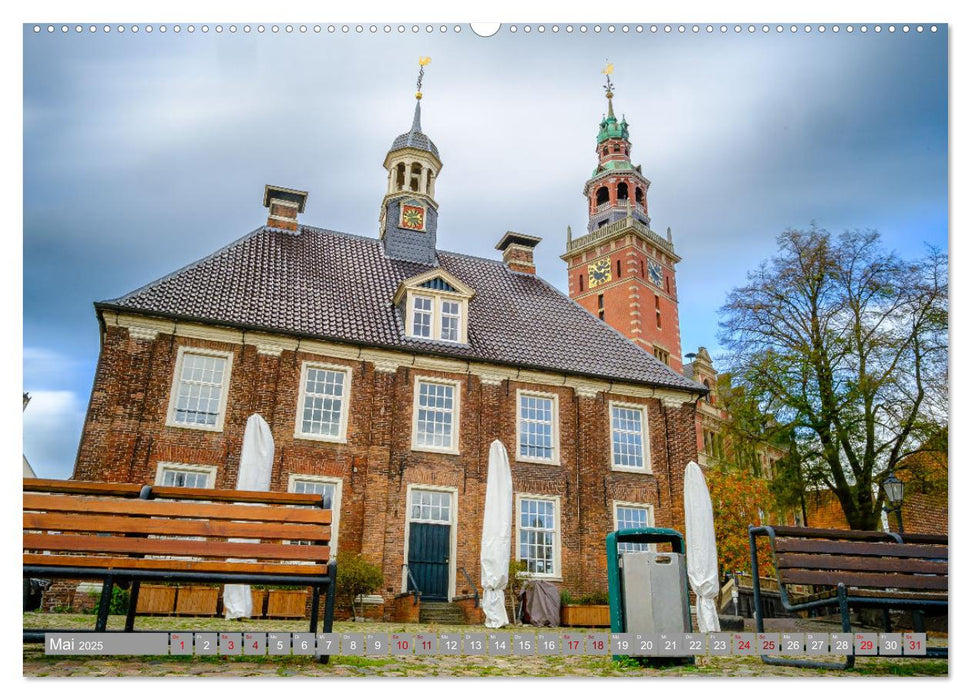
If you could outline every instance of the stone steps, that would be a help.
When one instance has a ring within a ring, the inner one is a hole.
[[[422,600],[420,606],[420,610],[419,619],[421,623],[456,624],[465,624],[465,618],[460,607],[453,603],[433,601],[435,602],[430,602]]]

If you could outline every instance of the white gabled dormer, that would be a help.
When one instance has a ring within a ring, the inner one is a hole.
[[[408,279],[401,283],[393,299],[393,304],[400,309],[404,323],[406,338],[461,344],[468,344],[468,333],[469,301],[476,292],[450,274],[439,268]]]

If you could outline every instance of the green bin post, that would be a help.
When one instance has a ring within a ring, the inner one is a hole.
[[[619,565],[619,543],[670,544],[674,553],[685,555],[684,537],[680,532],[667,528],[631,528],[608,533],[606,540],[608,577],[608,588],[611,628],[611,633],[626,633],[627,629],[622,598]],[[690,602],[690,584],[686,582],[687,595]],[[689,632],[693,631],[689,612]],[[613,660],[621,660],[621,656],[615,655]]]

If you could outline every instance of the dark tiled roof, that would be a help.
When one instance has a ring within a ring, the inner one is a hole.
[[[476,291],[469,308],[469,345],[412,340],[405,337],[403,320],[391,301],[401,282],[435,267],[386,257],[380,240],[303,226],[298,233],[263,227],[205,258],[122,297],[98,303],[98,308],[113,308],[380,347],[623,381],[701,391],[702,387],[673,371],[537,276],[510,271],[502,262],[442,251],[438,253],[440,266]]]
[[[410,131],[400,135],[395,138],[389,151],[394,151],[402,148],[411,147],[431,152],[438,158],[440,157],[437,148],[428,136],[421,131],[420,114],[420,99],[416,103],[412,127]]]

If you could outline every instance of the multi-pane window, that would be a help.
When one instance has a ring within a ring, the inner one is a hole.
[[[519,502],[518,545],[518,559],[526,563],[527,573],[551,576],[556,575],[556,536],[557,530],[555,501],[546,499],[530,498],[522,497]]]
[[[523,459],[555,462],[557,458],[556,406],[555,397],[524,393],[519,393],[519,416],[518,457]]]
[[[646,453],[645,414],[643,408],[611,404],[611,442],[612,464],[614,468],[642,470],[646,468]]]
[[[212,488],[211,478],[214,472],[214,468],[204,467],[189,467],[160,465],[156,479],[156,483],[162,486],[170,486],[190,488]]]
[[[341,440],[345,433],[348,374],[346,370],[305,365],[300,413],[298,417],[298,435]]]
[[[458,301],[441,300],[441,340],[455,342],[459,341],[460,337],[461,323],[461,307]]]
[[[340,503],[341,489],[339,480],[322,480],[318,478],[301,477],[293,474],[290,478],[290,492],[305,494],[318,494],[322,496],[323,508],[332,510],[331,535],[329,543],[331,550],[331,557],[336,556],[340,515]],[[292,544],[310,544],[310,541],[294,540]]]
[[[221,425],[221,414],[228,357],[184,352],[181,356],[177,377],[172,418],[176,424],[217,428]]]
[[[652,520],[648,506],[640,506],[624,504],[617,504],[615,510],[616,530],[651,527]],[[650,545],[645,543],[622,542],[617,544],[620,552],[645,551],[650,550]]]
[[[411,495],[411,501],[409,515],[411,521],[451,523],[451,493],[443,491],[412,490]]]
[[[457,385],[453,383],[432,382],[420,380],[416,382],[414,447],[434,450],[453,451],[457,443],[455,426],[456,422]]]
[[[433,319],[433,300],[431,297],[419,296],[414,296],[414,303],[412,321],[412,331],[411,335],[423,338],[430,338],[432,335]]]

